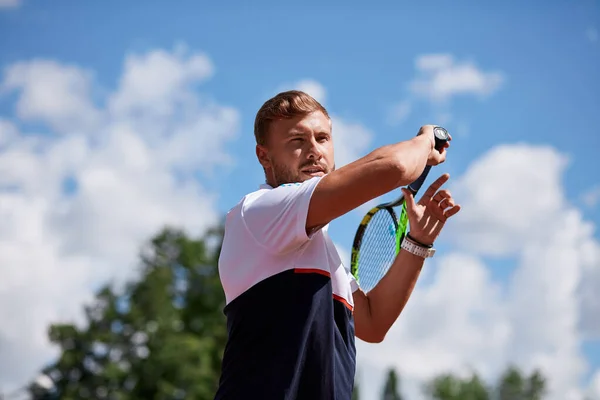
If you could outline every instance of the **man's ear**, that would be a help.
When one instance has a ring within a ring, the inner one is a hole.
[[[270,167],[271,165],[268,155],[268,151],[264,146],[260,145],[256,145],[256,154],[259,161],[263,168],[266,169]]]

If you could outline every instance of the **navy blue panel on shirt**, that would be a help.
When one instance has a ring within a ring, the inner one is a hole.
[[[276,400],[349,400],[352,394],[355,370],[355,343],[352,311],[341,301],[334,299],[330,278],[320,273],[300,273],[290,270],[273,276],[255,285],[235,299],[225,307],[229,336],[224,353],[220,383],[215,400],[249,399]]]

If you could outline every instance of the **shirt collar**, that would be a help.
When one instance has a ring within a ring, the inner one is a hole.
[[[267,183],[265,182],[259,185],[259,189],[273,189],[273,187]],[[281,184],[284,185],[293,185],[291,184],[300,185],[301,183],[301,182],[297,182],[295,183]],[[314,178],[311,178],[308,180],[312,179],[316,179]]]

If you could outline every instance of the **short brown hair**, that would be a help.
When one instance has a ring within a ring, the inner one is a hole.
[[[298,90],[289,90],[278,94],[265,102],[257,112],[254,125],[254,133],[257,144],[265,145],[268,131],[271,121],[286,118],[291,118],[302,115],[306,115],[316,111],[321,111],[329,119],[329,115],[325,108],[315,99],[306,93]]]

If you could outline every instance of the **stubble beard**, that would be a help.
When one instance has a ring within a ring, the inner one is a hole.
[[[271,160],[272,169],[272,173],[275,187],[279,186],[286,183],[291,183],[302,182],[303,180],[298,171],[295,171],[286,165],[277,163],[275,160]]]
[[[300,183],[305,181],[311,179],[311,177],[303,174],[301,174],[299,170],[294,170],[284,164],[280,164],[271,158],[272,171],[271,169],[275,187],[288,183]],[[335,163],[331,169],[325,169],[325,173],[328,174],[336,169]]]

